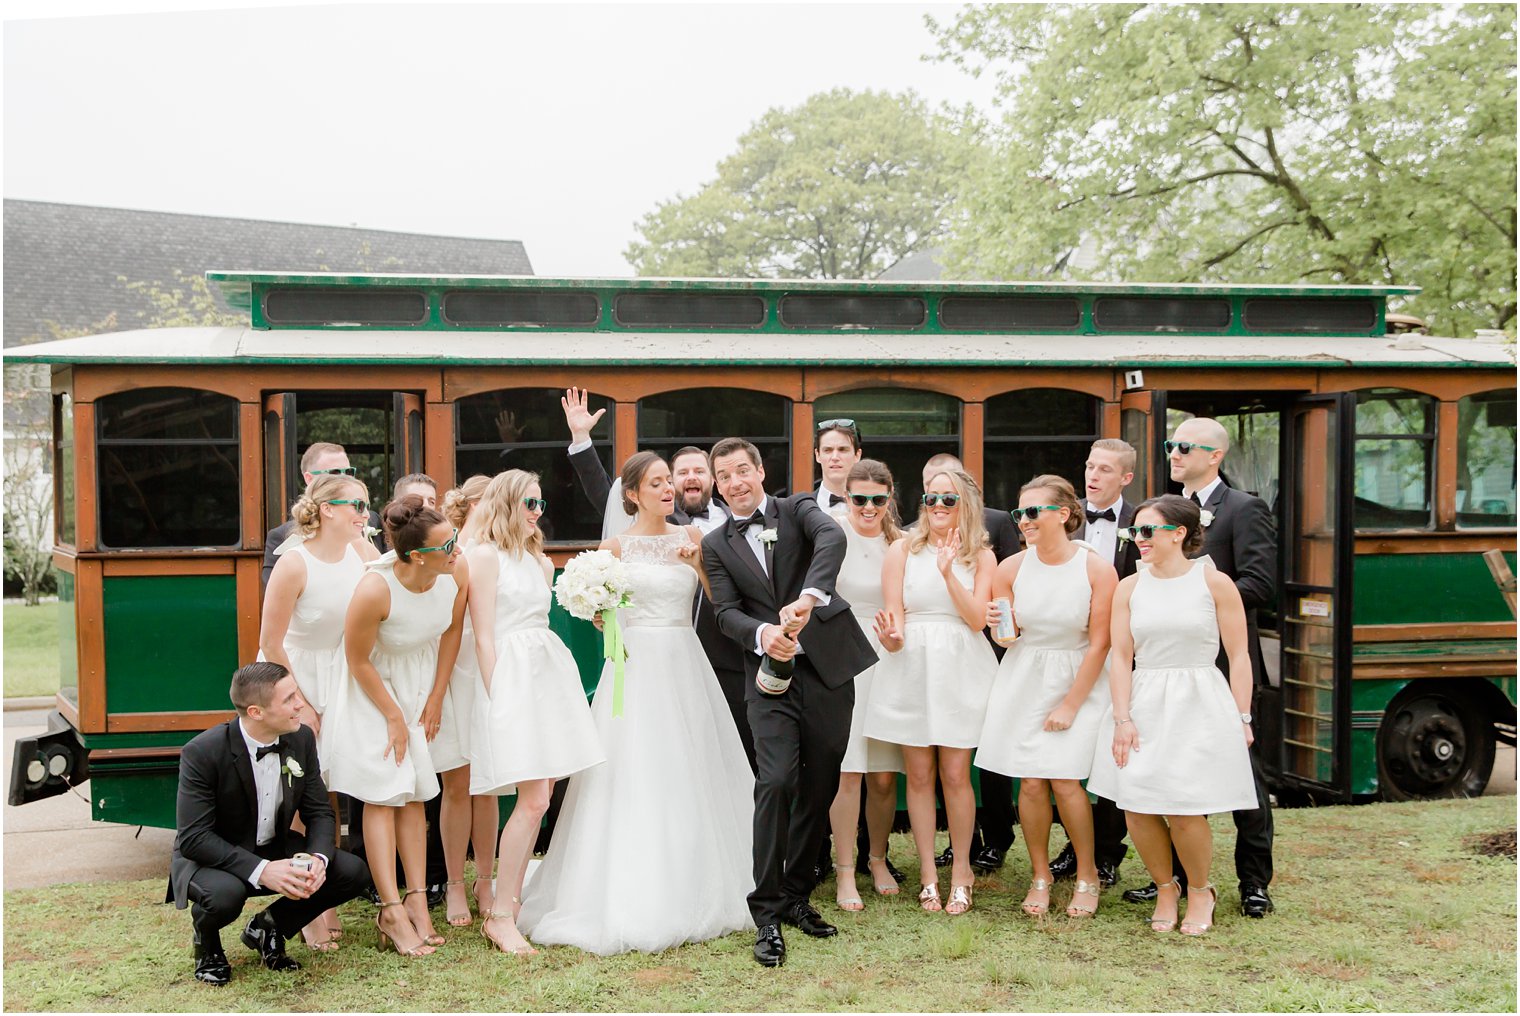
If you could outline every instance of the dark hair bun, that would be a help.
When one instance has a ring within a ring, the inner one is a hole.
[[[1166,494],[1146,501],[1137,507],[1136,513],[1149,509],[1161,515],[1168,524],[1177,525],[1184,528],[1187,534],[1182,545],[1183,553],[1189,557],[1194,557],[1202,550],[1204,543],[1204,528],[1201,521],[1201,507],[1190,499],[1174,494]]]
[[[431,528],[447,520],[437,511],[428,507],[420,495],[409,494],[388,503],[382,511],[382,524],[391,546],[402,560],[407,560],[411,551],[424,546],[427,534]]]

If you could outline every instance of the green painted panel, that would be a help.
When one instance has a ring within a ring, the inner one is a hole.
[[[103,583],[107,712],[198,711],[230,708],[227,688],[238,665],[235,580],[233,576],[109,576]]]
[[[1377,729],[1353,729],[1351,736],[1351,777],[1350,782],[1351,792],[1355,797],[1371,796],[1378,793],[1379,785],[1376,757]]]
[[[1406,624],[1500,622],[1514,619],[1479,553],[1455,553],[1451,554],[1397,554],[1356,556],[1354,567],[1353,624]],[[1517,559],[1513,549],[1505,552],[1512,569]]]
[[[593,695],[599,682],[603,661],[603,635],[590,622],[571,617],[556,600],[551,600],[550,627],[565,643],[576,660],[587,699]],[[555,572],[556,581],[564,569]]]
[[[178,765],[172,762],[151,770],[141,766],[131,773],[114,774],[106,770],[92,769],[90,784],[92,819],[130,825],[144,825],[169,829],[175,828],[175,803],[177,791]]]
[[[76,576],[55,568],[58,597],[58,636],[60,663],[60,688],[78,689],[78,647],[76,605]]]

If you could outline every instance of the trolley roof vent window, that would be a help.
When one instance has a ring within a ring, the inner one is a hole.
[[[414,327],[424,325],[428,318],[428,297],[421,289],[288,286],[273,286],[263,293],[263,316],[268,323],[279,325],[382,327]]]
[[[848,329],[860,328],[909,329],[921,327],[927,320],[926,300],[918,296],[810,293],[784,295],[780,301],[780,319],[785,326],[797,328],[825,328]]]
[[[939,316],[942,327],[948,330],[972,331],[1075,330],[1081,322],[1081,302],[1074,297],[975,296],[945,296],[940,302]]]
[[[614,297],[614,319],[623,326],[655,327],[757,328],[765,322],[766,302],[761,296],[745,294],[686,292],[646,292],[621,292]]]
[[[570,290],[524,290],[471,289],[448,291],[442,297],[442,319],[451,326],[594,326],[600,321],[601,305],[595,292]]]
[[[1121,297],[1101,297],[1094,301],[1094,324],[1098,330],[1108,332],[1191,332],[1224,331],[1231,323],[1231,309],[1229,300],[1221,298],[1160,297],[1125,296]]]
[[[1377,309],[1372,299],[1278,298],[1251,298],[1244,302],[1243,318],[1248,330],[1276,334],[1310,333],[1317,334],[1366,334],[1377,325]]]

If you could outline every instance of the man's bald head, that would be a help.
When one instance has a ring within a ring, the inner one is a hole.
[[[1218,421],[1210,418],[1194,417],[1179,424],[1172,436],[1173,447],[1169,454],[1170,479],[1181,484],[1189,494],[1209,485],[1218,475],[1222,461],[1229,447],[1229,434]],[[1187,451],[1183,453],[1182,446],[1187,446]]]

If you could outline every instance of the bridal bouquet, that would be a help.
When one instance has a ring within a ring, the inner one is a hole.
[[[608,550],[585,551],[569,561],[555,584],[555,596],[560,605],[574,617],[588,621],[600,615],[603,623],[604,658],[612,661],[614,672],[612,716],[621,717],[623,710],[624,666],[627,654],[616,613],[617,609],[631,604],[630,579],[622,562]]]

